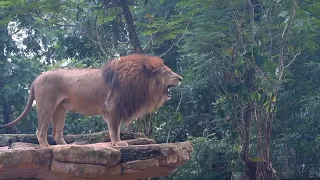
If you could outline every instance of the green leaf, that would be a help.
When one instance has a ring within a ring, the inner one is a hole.
[[[257,102],[258,101],[260,101],[261,97],[261,95],[257,92],[253,92],[252,95],[253,96],[253,100]]]
[[[238,145],[234,145],[233,148],[233,150],[237,152],[241,152],[242,148],[242,146],[237,144]]]
[[[263,159],[259,157],[253,157],[249,159],[253,162],[257,162],[260,163],[264,162],[264,159]]]
[[[174,118],[177,122],[181,122],[183,119],[181,113],[177,112],[174,114]]]

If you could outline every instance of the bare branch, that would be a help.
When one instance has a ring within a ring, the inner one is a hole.
[[[301,175],[301,173],[298,167],[296,160],[293,156],[290,150],[289,149],[288,147],[287,150],[287,151],[292,160],[296,173],[297,172],[300,177]]]
[[[180,92],[180,99],[176,109],[176,112],[178,112],[181,106],[182,100],[182,96],[183,98],[182,93],[182,89]]]
[[[108,57],[108,55],[104,49],[101,43],[101,39],[99,33],[98,26],[99,26],[97,22],[98,16],[100,12],[100,8],[96,16],[95,29],[96,27],[95,34],[96,32],[97,41],[101,51],[104,55],[106,57]]]
[[[316,149],[309,164],[308,168],[305,174],[305,179],[308,179],[309,175],[309,172],[312,164],[315,159],[317,153],[320,147],[320,144],[319,144]]]
[[[171,50],[174,46],[179,44],[179,42],[183,39],[186,34],[186,32],[188,28],[190,23],[189,23],[185,29],[184,33],[183,34],[177,41],[178,42],[173,43],[171,47],[165,52],[161,55],[159,56],[162,57],[163,56]]]
[[[170,126],[167,136],[166,143],[170,142],[169,141],[170,136],[171,132],[171,128],[173,127]]]
[[[296,0],[293,0],[290,14],[289,19],[287,24],[283,30],[282,36],[280,44],[281,48],[280,49],[279,63],[278,70],[279,68],[278,83],[278,88],[284,72],[284,70],[285,48],[287,47],[285,43],[288,36],[289,31],[292,23],[293,17],[295,16],[296,10]]]
[[[182,125],[178,132],[176,134],[171,140],[170,143],[172,143],[175,138],[179,135],[181,131],[181,130],[186,126]]]
[[[297,54],[295,54],[294,58],[285,66],[282,68],[284,69],[290,66],[294,60],[295,60],[297,56],[301,54],[299,51]]]

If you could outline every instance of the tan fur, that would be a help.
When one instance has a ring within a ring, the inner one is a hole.
[[[34,80],[31,87],[28,102],[24,111],[17,119],[10,123],[2,126],[0,128],[9,127],[21,121],[27,114],[31,108],[33,100],[36,100],[36,107],[38,115],[38,129],[36,133],[41,147],[49,147],[47,139],[47,131],[52,118],[53,124],[53,136],[57,144],[67,144],[63,138],[63,130],[65,122],[66,111],[77,112],[85,116],[102,115],[108,126],[112,144],[115,145],[128,145],[120,140],[120,126],[121,122],[130,123],[133,118],[137,118],[158,108],[167,100],[167,86],[173,86],[180,85],[182,77],[176,74],[164,64],[161,57],[133,54],[111,61],[101,68],[97,69],[57,69],[43,73]]]

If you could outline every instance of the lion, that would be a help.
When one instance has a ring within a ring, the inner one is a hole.
[[[52,133],[55,142],[59,145],[65,145],[66,143],[63,137],[63,131],[65,123],[65,118],[67,111],[76,112],[84,116],[88,116],[101,115],[106,123],[108,128],[112,146],[127,146],[128,144],[120,139],[120,126],[122,122],[126,124],[131,123],[133,119],[142,117],[144,115],[150,113],[154,110],[161,107],[171,97],[170,92],[170,87],[179,86],[183,78],[179,75],[173,72],[170,68],[166,66],[161,58],[157,56],[137,54],[131,54],[110,61],[100,68],[61,68],[45,72],[38,76],[31,84],[29,97],[25,108],[19,117],[8,124],[0,126],[2,128],[13,126],[26,117],[32,106],[34,99],[36,102],[36,108],[38,116],[38,127],[36,133],[37,138],[41,147],[48,148],[47,133],[49,125],[52,119],[53,128]]]

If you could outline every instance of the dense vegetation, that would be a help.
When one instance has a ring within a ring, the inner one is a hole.
[[[164,107],[128,127],[132,131],[141,131],[160,142],[192,141],[195,148],[191,161],[166,179],[250,179],[271,179],[320,177],[320,119],[320,59],[320,33],[320,2],[315,0],[209,0],[205,1],[191,0],[146,0],[142,1],[128,0],[67,0],[0,0],[0,123],[4,125],[20,115],[25,105],[28,95],[28,89],[34,78],[44,71],[59,67],[98,67],[113,58],[134,52],[145,53],[161,56],[167,65],[184,77],[183,85],[175,89],[171,100]],[[87,133],[101,131],[107,128],[101,117],[84,117],[76,113],[69,113],[67,117],[65,133]],[[0,131],[4,133],[35,133],[37,125],[37,116],[34,108],[31,114],[16,127]]]

